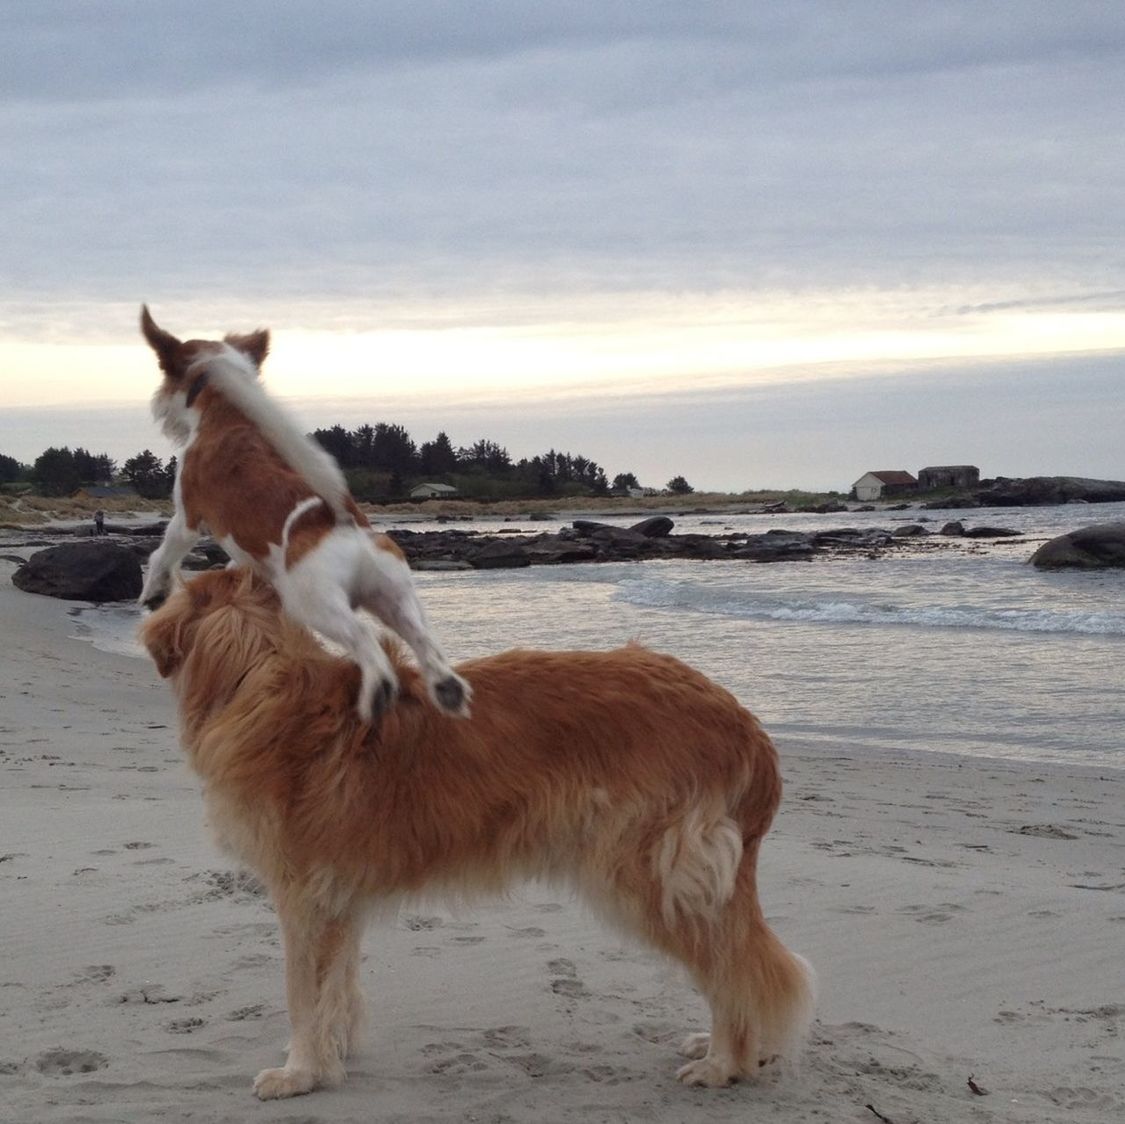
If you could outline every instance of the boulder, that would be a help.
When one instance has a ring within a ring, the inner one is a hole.
[[[886,546],[892,539],[891,533],[879,528],[858,529],[854,528],[840,528],[833,530],[813,533],[809,538],[815,548],[871,549]]]
[[[925,536],[929,533],[924,527],[917,523],[911,523],[896,527],[892,533],[894,537],[899,538]]]
[[[963,533],[965,537],[974,538],[993,538],[1012,537],[1020,535],[1022,532],[1013,529],[986,525],[981,525],[966,529]]]
[[[628,529],[633,532],[641,534],[648,538],[665,537],[671,533],[674,527],[674,522],[671,518],[661,515],[657,515],[645,519]]]
[[[742,542],[729,551],[728,557],[753,562],[765,562],[803,560],[811,558],[814,552],[814,548],[808,536],[797,532],[772,531],[764,534],[745,536]]]
[[[660,539],[661,557],[683,557],[697,560],[704,559],[714,560],[732,556],[731,552],[722,540],[703,534],[686,534]],[[622,557],[630,557],[627,553]]]
[[[651,557],[656,551],[653,539],[630,528],[623,528],[603,523],[576,519],[572,525],[574,529],[582,538],[590,540],[597,546],[599,560],[631,560],[642,556]],[[660,540],[662,546],[672,539]]]
[[[1038,568],[1049,569],[1069,568],[1098,569],[1116,567],[1125,567],[1125,520],[1089,526],[1057,537],[1040,546],[1029,560]]]
[[[606,535],[618,533],[625,530],[614,525],[592,520],[579,519],[572,522],[572,526],[580,535],[587,536]]]
[[[964,536],[966,532],[962,521],[952,521],[946,523],[941,529],[939,533],[942,535],[955,537]]]
[[[595,561],[599,555],[593,543],[577,541],[566,535],[544,534],[538,536],[526,545],[525,549],[532,564],[553,565]]]
[[[531,559],[522,541],[504,539],[488,542],[467,559],[475,569],[520,568],[531,565]]]
[[[135,553],[127,548],[113,543],[99,542],[88,543],[82,542],[50,547],[31,556],[26,564],[13,574],[12,581],[19,588],[27,592],[69,600],[93,602],[134,601],[139,597],[142,586],[141,564]]]

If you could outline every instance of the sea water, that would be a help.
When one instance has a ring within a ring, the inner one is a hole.
[[[455,660],[516,648],[604,648],[635,640],[677,656],[723,684],[756,713],[779,743],[841,750],[948,753],[1125,768],[1125,571],[1038,571],[1026,562],[1039,542],[1076,527],[1125,517],[1125,504],[942,512],[852,513],[788,516],[677,515],[675,532],[727,533],[883,526],[926,518],[933,532],[949,519],[1019,529],[1022,539],[991,541],[941,538],[869,556],[859,552],[795,562],[656,561],[416,574],[416,582],[436,633]],[[77,612],[76,632],[100,647],[143,657],[135,641],[136,611],[118,606]],[[559,522],[515,524],[528,532],[557,529]],[[495,533],[502,525],[492,522],[457,526]],[[636,516],[605,521],[629,524]]]

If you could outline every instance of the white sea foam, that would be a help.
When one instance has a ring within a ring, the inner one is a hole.
[[[918,603],[909,604],[841,599],[831,596],[820,599],[761,597],[752,593],[709,585],[705,571],[696,582],[667,581],[649,576],[619,583],[617,598],[636,605],[757,620],[931,628],[986,629],[1040,633],[1069,633],[1125,637],[1125,613],[1114,611],[1055,610],[1048,608],[993,608],[977,605],[964,606]]]

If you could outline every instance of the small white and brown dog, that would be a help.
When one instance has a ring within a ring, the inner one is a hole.
[[[142,334],[157,356],[164,378],[153,398],[152,411],[167,435],[182,448],[174,488],[174,512],[159,548],[152,554],[140,601],[152,610],[170,594],[174,572],[185,555],[206,532],[214,536],[236,565],[252,567],[273,585],[290,616],[340,646],[362,671],[356,710],[364,721],[385,710],[397,692],[397,676],[371,626],[354,611],[365,608],[398,634],[415,654],[432,700],[443,711],[467,717],[471,693],[431,634],[403,553],[390,537],[375,532],[353,500],[339,466],[264,391],[258,375],[269,348],[268,331],[226,336],[222,341],[182,340],[159,328],[145,305],[141,317]]]

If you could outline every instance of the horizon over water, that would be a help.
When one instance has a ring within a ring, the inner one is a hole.
[[[871,558],[862,553],[820,557],[810,562],[672,561],[587,564],[414,575],[435,632],[455,660],[490,654],[513,647],[606,648],[634,639],[694,665],[730,690],[757,715],[782,748],[799,743],[817,749],[952,753],[980,757],[1125,768],[1125,701],[1121,669],[1125,664],[1125,570],[1044,572],[1025,564],[1039,542],[1084,525],[1125,519],[1125,503],[1058,507],[769,516],[716,514],[675,516],[676,533],[884,526],[928,520],[933,531],[949,520],[1016,528],[1028,536],[1018,541],[949,540],[929,549],[909,546]],[[145,657],[133,638],[140,613],[129,605],[74,609],[77,636],[105,649]],[[530,534],[570,522],[525,524]],[[494,520],[457,526],[496,532]],[[604,519],[629,525],[636,515]]]

